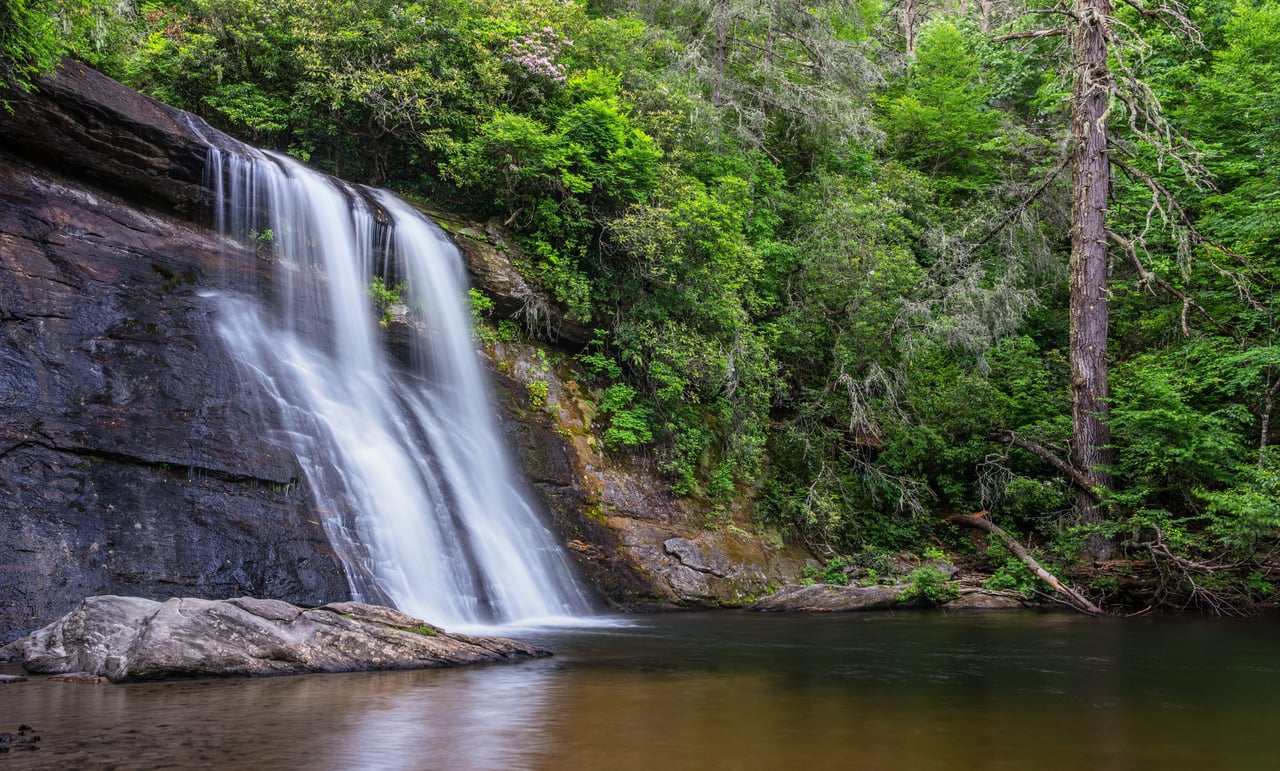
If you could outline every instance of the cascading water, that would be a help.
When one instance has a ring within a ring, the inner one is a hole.
[[[587,613],[589,607],[563,552],[524,494],[499,437],[464,306],[466,283],[456,250],[416,211],[386,191],[358,190],[312,171],[286,157],[246,149],[243,155],[210,150],[208,176],[216,201],[216,225],[227,235],[258,245],[269,256],[274,276],[268,291],[224,293],[219,333],[264,396],[264,404],[299,460],[329,536],[346,565],[353,595],[365,601],[388,602],[405,611],[444,625],[511,622]],[[409,368],[393,366],[381,347],[379,320],[368,293],[374,273],[406,286],[406,300],[420,328]],[[255,266],[227,276],[233,289],[255,276]],[[270,304],[252,298],[257,294],[275,294]]]

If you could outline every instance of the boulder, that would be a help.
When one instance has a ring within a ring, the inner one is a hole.
[[[65,58],[56,75],[42,79],[32,93],[7,95],[14,112],[9,116],[0,111],[0,146],[16,155],[151,208],[179,213],[189,218],[198,215],[207,195],[203,177],[206,154],[210,145],[231,147],[230,140],[199,118],[141,94],[80,63]]]
[[[545,651],[507,638],[454,635],[394,609],[344,601],[309,610],[280,601],[243,597],[220,601],[178,597],[161,602],[135,597],[99,596],[88,598],[61,619],[7,646],[8,655],[20,657],[27,672],[42,674],[77,673],[83,679],[103,676],[113,682],[198,677],[259,676],[394,669],[435,668],[482,662],[519,660],[551,655]]]

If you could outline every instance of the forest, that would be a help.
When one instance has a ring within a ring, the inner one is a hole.
[[[67,55],[250,142],[284,151],[326,172],[479,218],[497,218],[520,237],[523,272],[595,336],[575,354],[594,380],[605,441],[612,452],[656,465],[676,493],[701,501],[713,528],[737,500],[752,500],[759,521],[799,541],[827,563],[821,579],[847,582],[846,567],[879,565],[892,552],[973,549],[961,521],[995,523],[1102,603],[1125,570],[1150,574],[1157,604],[1217,613],[1243,613],[1275,599],[1274,561],[1280,541],[1280,349],[1276,320],[1280,271],[1280,4],[1272,0],[1072,0],[627,0],[275,0],[10,0],[0,12],[0,86],[25,90]],[[1036,578],[998,543],[993,588],[1030,590]],[[497,333],[547,337],[546,309],[529,308]],[[474,313],[483,320],[493,304],[473,292]],[[395,291],[392,275],[371,289]]]

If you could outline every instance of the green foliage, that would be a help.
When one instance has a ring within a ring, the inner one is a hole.
[[[960,594],[958,586],[947,579],[946,575],[937,565],[924,565],[911,570],[906,579],[907,587],[899,596],[899,602],[906,604],[938,605],[959,598]]]
[[[30,91],[36,79],[54,70],[64,49],[57,35],[56,27],[50,14],[53,4],[50,0],[7,0],[0,8],[0,106],[12,114],[13,109],[3,95],[4,91]]]
[[[987,106],[990,96],[989,90],[979,70],[980,61],[973,45],[961,29],[948,18],[927,23],[919,32],[915,59],[909,66],[906,84],[901,94],[886,100],[884,127],[894,155],[906,163],[944,181],[943,189],[950,193],[962,191],[974,192],[992,181],[993,144],[1000,125],[1000,114]]]
[[[1217,485],[1230,482],[1244,453],[1242,429],[1249,419],[1247,411],[1237,404],[1211,405],[1198,398],[1200,393],[1222,389],[1222,383],[1205,384],[1201,378],[1216,378],[1219,374],[1202,366],[1216,367],[1218,362],[1201,359],[1195,348],[1141,354],[1113,370],[1114,396],[1112,426],[1117,448],[1117,468],[1125,482],[1118,495],[1121,502],[1136,506],[1142,501],[1171,503],[1188,495],[1192,485]]]
[[[1274,257],[1280,244],[1280,170],[1274,158],[1280,150],[1280,131],[1274,117],[1280,113],[1280,8],[1273,2],[1251,3],[1243,2],[1235,4],[1222,35],[1226,45],[1214,53],[1212,69],[1198,78],[1189,112],[1203,127],[1203,136],[1212,154],[1209,158],[1220,188],[1206,200],[1206,224],[1242,254]]]
[[[995,591],[1015,592],[1027,597],[1033,596],[1036,591],[1040,589],[1040,581],[1026,566],[1022,561],[1014,557],[1008,557],[983,583],[984,588]]]
[[[1249,594],[1258,599],[1264,600],[1269,599],[1274,596],[1276,590],[1274,584],[1266,580],[1261,572],[1257,571],[1252,571],[1244,578],[1244,588]]]
[[[1207,503],[1206,514],[1210,521],[1209,531],[1216,540],[1240,552],[1248,553],[1262,542],[1280,537],[1280,453],[1274,448],[1266,448],[1257,465],[1245,468],[1235,485],[1227,489],[1211,490],[1202,488],[1196,491]]]
[[[393,286],[386,284],[384,278],[376,275],[371,279],[368,293],[373,302],[374,306],[380,317],[380,322],[384,327],[393,319],[393,306],[404,305],[404,293],[408,286],[403,281]]]
[[[526,392],[531,409],[535,410],[542,410],[546,405],[549,392],[549,385],[548,381],[539,379],[529,381],[525,384]]]
[[[478,324],[487,319],[494,308],[494,301],[480,289],[471,286],[468,291],[468,299],[471,318],[474,324]],[[375,277],[376,284],[381,286],[382,282],[380,277]],[[384,285],[381,290],[385,291]]]
[[[835,556],[820,568],[812,565],[805,565],[802,569],[802,583],[809,584],[820,583],[830,585],[844,586],[850,584],[850,577],[847,570],[852,565],[852,561],[847,557]]]
[[[616,449],[621,446],[637,446],[652,442],[653,436],[650,424],[652,412],[648,407],[634,403],[636,391],[633,387],[623,384],[616,384],[610,386],[603,391],[599,405],[599,413],[609,421],[602,438],[610,449]]]

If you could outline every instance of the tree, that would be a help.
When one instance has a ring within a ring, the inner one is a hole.
[[[867,137],[870,123],[865,90],[880,79],[880,71],[868,55],[867,28],[877,10],[872,3],[824,1],[800,4],[785,0],[750,2],[743,0],[679,0],[675,2],[642,1],[630,4],[654,25],[666,24],[686,45],[680,66],[703,87],[723,144],[767,148],[775,158],[800,156],[813,142],[829,152]]]
[[[1073,189],[1070,270],[1070,337],[1069,350],[1072,421],[1071,462],[1084,475],[1094,489],[1078,489],[1076,509],[1080,523],[1095,526],[1103,521],[1102,499],[1098,491],[1111,489],[1112,481],[1106,469],[1111,465],[1108,411],[1107,339],[1109,318],[1107,205],[1110,188],[1110,170],[1107,114],[1114,85],[1108,63],[1109,20],[1114,10],[1107,0],[1077,0],[1070,18],[1074,72],[1071,128]],[[1107,539],[1092,535],[1088,551],[1096,561],[1111,556]]]
[[[888,147],[896,157],[934,178],[945,193],[973,191],[992,182],[989,159],[984,157],[983,147],[993,139],[1000,128],[1000,115],[987,107],[991,89],[983,80],[979,59],[963,32],[949,18],[928,23],[919,33],[915,58],[910,64],[904,90],[885,104],[884,128]]]
[[[1199,32],[1177,0],[1150,6],[1139,0],[1123,0],[1124,8],[1136,18],[1122,21],[1109,0],[1074,0],[1070,8],[1060,5],[1040,12],[1061,14],[1066,22],[1060,27],[1013,32],[996,40],[1034,39],[1066,34],[1070,42],[1072,71],[1070,149],[1072,176],[1069,357],[1072,422],[1070,461],[1077,483],[1076,522],[1095,527],[1088,541],[1088,552],[1096,562],[1110,558],[1111,542],[1095,528],[1103,522],[1107,497],[1113,486],[1109,415],[1108,342],[1110,292],[1110,245],[1117,245],[1140,275],[1160,281],[1142,262],[1142,241],[1148,229],[1130,238],[1113,229],[1109,211],[1115,167],[1149,190],[1153,203],[1147,217],[1186,217],[1167,187],[1142,167],[1144,157],[1177,166],[1192,184],[1197,184],[1207,175],[1189,144],[1170,125],[1158,100],[1142,75],[1141,63],[1149,48],[1139,30],[1139,20],[1156,19],[1194,45],[1200,42]],[[1187,296],[1164,281],[1159,285],[1189,303]],[[1124,142],[1113,133],[1113,126],[1123,127]]]

